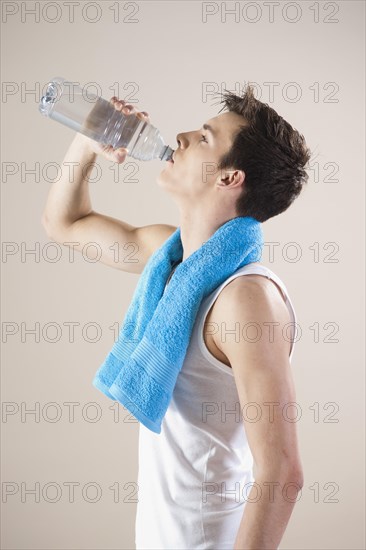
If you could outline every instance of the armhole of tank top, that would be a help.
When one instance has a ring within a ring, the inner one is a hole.
[[[292,326],[291,337],[291,343],[289,355],[290,364],[292,359],[294,348],[295,339],[296,331],[296,322],[297,322],[295,310],[285,285],[277,275],[265,266],[261,266],[257,265],[252,267],[254,274],[263,275],[274,282],[280,291],[289,312],[290,316],[290,322]],[[256,273],[257,269],[264,271],[264,273]]]
[[[203,332],[204,324],[208,314],[212,306],[225,286],[235,278],[249,274],[256,274],[264,276],[276,283],[279,288],[284,299],[290,314],[292,326],[291,343],[289,358],[290,364],[293,355],[295,334],[296,316],[293,305],[288,295],[287,289],[282,281],[268,268],[261,265],[249,266],[249,264],[239,270],[222,283],[214,292],[212,296],[204,306],[204,312],[200,317],[198,329],[198,342],[200,350],[204,357],[212,364],[228,374],[234,376],[232,369],[212,355],[208,349],[204,341]]]

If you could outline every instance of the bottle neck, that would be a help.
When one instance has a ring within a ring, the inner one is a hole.
[[[171,159],[174,152],[174,151],[170,146],[166,146],[159,158],[163,161],[167,161]]]

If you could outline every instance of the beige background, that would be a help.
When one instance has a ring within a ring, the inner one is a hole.
[[[2,491],[2,547],[9,549],[134,549],[138,422],[128,422],[127,411],[120,406],[118,420],[115,405],[92,386],[93,376],[114,342],[113,328],[122,321],[139,277],[90,261],[79,253],[69,262],[69,248],[60,247],[57,262],[40,220],[54,171],[48,163],[60,163],[74,135],[73,131],[38,114],[39,93],[50,78],[59,75],[80,83],[97,82],[104,98],[115,94],[117,81],[121,98],[134,91],[140,109],[149,111],[152,120],[173,148],[177,132],[196,128],[219,111],[209,97],[206,102],[201,89],[209,83],[232,89],[249,81],[257,83],[262,98],[304,134],[315,155],[307,188],[288,211],[262,225],[266,243],[278,243],[271,258],[267,245],[261,261],[283,279],[293,301],[301,329],[292,362],[301,416],[298,426],[306,482],[280,547],[284,549],[365,549],[364,528],[364,236],[364,2],[318,3],[319,23],[314,22],[314,1],[276,8],[274,22],[269,22],[269,8],[258,2],[251,8],[240,2],[250,20],[261,7],[263,16],[255,23],[247,22],[242,11],[238,23],[229,14],[225,23],[220,12],[202,21],[202,2],[95,2],[102,17],[95,24],[82,19],[96,17],[96,8],[80,1],[71,23],[64,3],[58,2],[60,21],[49,22],[57,16],[55,1],[39,19],[21,12],[21,2],[8,2],[8,10],[20,10],[2,21],[2,198],[1,225],[3,246],[15,253],[2,257]],[[99,158],[100,178],[90,186],[93,207],[98,211],[137,225],[160,223],[180,224],[175,204],[154,182],[163,164],[135,162],[137,183],[125,180],[135,166],[119,167],[117,183],[110,163]],[[302,91],[297,103],[281,95],[291,81]],[[119,5],[120,23],[113,22],[112,6]],[[25,331],[39,324],[39,339]],[[272,101],[267,82],[278,82]],[[21,255],[22,248],[39,250],[38,255]],[[69,323],[76,323],[74,340],[69,339]],[[294,19],[300,6],[303,15],[293,24],[283,18]],[[221,10],[222,3],[211,2],[211,9]],[[39,408],[39,417],[25,411]],[[34,2],[25,2],[27,9],[34,9]],[[74,500],[68,487],[75,484]],[[74,420],[69,414],[71,406],[74,402]],[[330,182],[334,165],[338,171]],[[25,172],[36,168],[36,176]]]

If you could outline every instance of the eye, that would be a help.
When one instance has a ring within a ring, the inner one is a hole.
[[[204,135],[201,135],[202,138],[204,138],[199,141],[203,141],[207,142],[207,141]]]

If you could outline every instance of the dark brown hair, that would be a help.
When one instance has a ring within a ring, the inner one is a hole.
[[[250,216],[262,222],[285,211],[300,193],[308,178],[305,168],[311,156],[311,150],[307,147],[304,137],[270,107],[255,98],[252,86],[248,84],[241,98],[228,90],[222,94],[220,103],[224,103],[222,110],[232,111],[244,117],[247,124],[240,127],[234,138],[231,149],[219,160],[218,170],[228,168],[245,171],[245,180],[243,184],[243,190],[236,203],[237,216]]]

